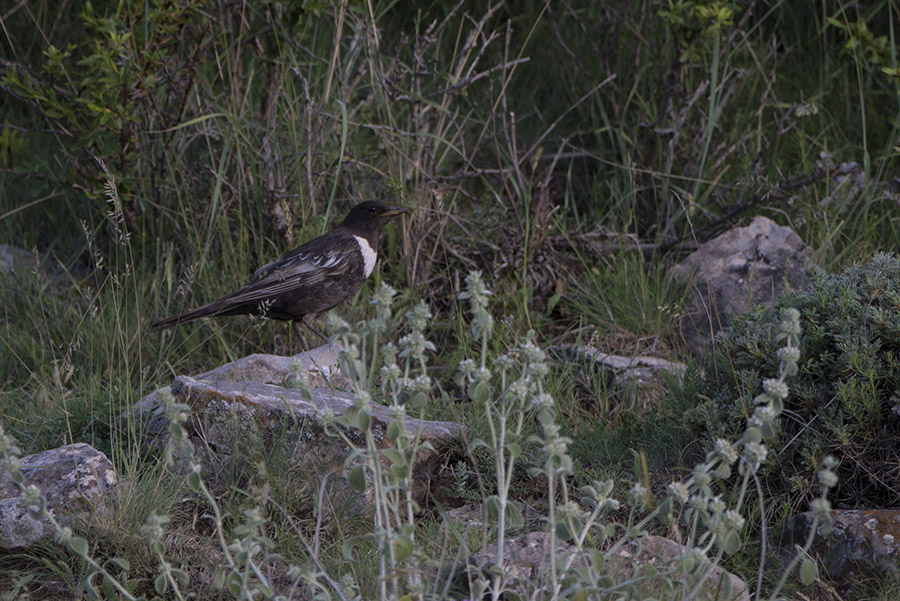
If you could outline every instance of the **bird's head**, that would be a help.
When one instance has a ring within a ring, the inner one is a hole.
[[[354,206],[340,225],[354,231],[379,233],[385,225],[394,217],[410,210],[408,207],[392,207],[384,203],[377,201],[365,201]]]

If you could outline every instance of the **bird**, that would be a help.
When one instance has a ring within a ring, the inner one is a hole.
[[[206,317],[234,315],[259,315],[271,319],[290,322],[305,351],[306,347],[301,331],[301,323],[327,343],[329,339],[312,323],[317,315],[333,308],[357,292],[374,270],[379,242],[383,229],[392,218],[408,211],[407,207],[393,207],[380,201],[366,201],[355,205],[341,222],[331,230],[257,269],[245,286],[212,302],[184,313],[159,320],[150,325],[151,330],[160,330]]]

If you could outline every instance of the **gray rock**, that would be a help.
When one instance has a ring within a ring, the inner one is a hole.
[[[479,503],[472,503],[456,508],[448,510],[440,514],[439,521],[448,521],[459,527],[468,528],[483,528],[486,524],[483,504]]]
[[[339,342],[335,341],[293,356],[284,356],[261,354],[250,355],[197,376],[198,379],[209,381],[247,381],[284,386],[291,386],[301,377],[305,378],[308,386],[336,388],[343,390],[350,390],[350,382],[340,374],[339,363],[341,347]]]
[[[237,463],[250,464],[266,453],[279,452],[289,465],[313,476],[344,472],[344,461],[351,449],[344,439],[327,432],[321,421],[326,412],[338,417],[355,404],[351,394],[324,388],[310,388],[311,398],[305,398],[302,390],[246,380],[220,379],[216,381],[180,376],[173,381],[170,389],[176,400],[190,407],[190,419],[187,425],[194,447],[199,449],[205,464],[215,474],[234,467]],[[450,440],[465,433],[462,426],[449,422],[424,421],[406,416],[404,424],[408,432],[420,433],[420,442],[431,446],[434,450],[423,448],[417,453],[413,467],[414,494],[418,500],[423,500],[439,467],[439,451]],[[376,447],[389,448],[395,446],[386,433],[392,418],[387,407],[373,402],[369,411]],[[162,415],[155,415],[148,424],[148,435],[155,445],[164,445],[168,437],[168,425]],[[342,432],[355,446],[366,446],[360,431],[345,428]],[[142,399],[136,408],[137,412],[155,411],[155,397]],[[247,369],[258,374],[271,368],[254,361],[246,361]],[[225,372],[212,371],[222,376]]]
[[[640,356],[630,357],[607,354],[591,346],[561,345],[550,349],[550,353],[563,360],[594,366],[606,375],[606,383],[623,390],[635,387],[640,390],[655,389],[665,384],[665,375],[670,375],[680,382],[686,369],[685,364],[649,356]]]
[[[798,290],[807,286],[811,279],[812,251],[790,228],[779,226],[767,218],[758,216],[746,227],[733,229],[705,244],[673,268],[673,276],[689,285],[690,292],[682,325],[682,334],[691,352],[697,356],[702,355],[717,332],[728,326],[731,316],[745,312],[757,305],[771,305],[774,300],[789,290]]]
[[[652,565],[661,573],[671,572],[668,577],[671,581],[682,581],[689,590],[701,577],[706,579],[695,598],[710,601],[750,601],[747,585],[740,578],[718,567],[713,567],[710,562],[687,547],[663,537],[652,535],[631,541],[621,547],[605,552],[601,573],[594,572],[598,578],[609,577],[608,587],[636,577],[643,566]],[[512,590],[526,594],[540,584],[549,572],[550,535],[542,532],[535,532],[505,542],[503,554],[508,580],[514,584]],[[557,569],[596,570],[589,556],[579,554],[573,545],[557,541],[556,549]],[[493,542],[471,556],[469,564],[487,577],[487,570],[496,563],[497,545]],[[659,580],[650,578],[636,583],[633,591],[641,594],[635,598],[659,597]],[[687,571],[684,561],[690,557],[693,568]],[[725,577],[729,583],[723,586]]]
[[[291,387],[305,380],[307,386],[344,390],[352,390],[351,384],[340,372],[338,364],[341,347],[337,341],[291,356],[284,356],[264,354],[255,354],[241,358],[199,375],[198,379],[215,382],[224,381],[254,381],[260,383]],[[154,411],[159,407],[156,390],[142,398],[131,411],[125,413],[122,418]]]
[[[17,269],[34,269],[37,265],[35,258],[31,253],[16,247],[6,244],[0,244],[0,274],[9,273]]]
[[[696,553],[686,546],[661,536],[651,535],[627,543],[608,559],[607,563],[622,576],[633,577],[641,566],[652,565],[661,571],[674,569],[677,573],[676,578],[685,578],[685,583],[689,589],[702,577],[706,578],[697,598],[712,601],[750,601],[749,591],[745,581],[717,566],[713,567],[709,561]],[[684,574],[684,561],[689,558],[694,559],[694,570]],[[649,593],[654,587],[651,579],[640,589]],[[727,578],[728,584],[723,580]]]
[[[514,582],[520,583],[512,589],[527,594],[535,587],[541,585],[543,580],[549,573],[549,566],[551,539],[549,534],[542,532],[533,532],[512,539],[506,540],[503,547],[503,561],[508,584]],[[490,543],[470,557],[469,566],[489,578],[489,569],[497,563],[498,543]],[[557,540],[556,547],[557,566],[574,555],[576,549],[570,544]],[[578,558],[579,565],[584,565]]]
[[[833,530],[825,535],[820,526],[809,553],[826,570],[833,581],[846,583],[873,576],[880,578],[890,574],[895,580],[900,580],[900,510],[832,510]],[[795,545],[804,545],[815,517],[810,511],[790,519],[777,539],[781,557],[787,562],[793,555]]]
[[[84,443],[77,443],[23,457],[20,462],[26,485],[36,485],[43,493],[47,500],[49,512],[63,525],[69,525],[72,514],[91,510],[116,482],[116,473],[110,461],[103,453]],[[0,478],[0,549],[8,551],[27,547],[54,533],[49,520],[37,520],[28,515],[28,509],[20,500],[20,489],[5,473]]]

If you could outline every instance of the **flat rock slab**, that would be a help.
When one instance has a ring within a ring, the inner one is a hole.
[[[351,383],[340,373],[339,364],[341,344],[335,341],[294,356],[283,356],[264,354],[255,354],[241,358],[199,375],[198,379],[209,381],[251,381],[289,387],[300,381],[305,380],[308,386],[334,388],[341,390],[351,390]]]
[[[735,228],[704,244],[673,268],[673,276],[690,286],[690,291],[682,324],[682,334],[692,353],[701,356],[718,331],[728,326],[732,315],[743,313],[757,305],[768,306],[787,291],[804,289],[811,282],[812,250],[790,228],[781,226],[759,215],[747,227]]]
[[[861,578],[892,576],[894,580],[900,580],[900,510],[892,509],[870,510],[832,510],[833,530],[825,535],[820,525],[809,554],[820,562],[832,580],[839,582],[857,581]],[[791,519],[780,536],[779,547],[785,559],[790,559],[794,545],[804,545],[814,519],[812,512],[806,512]]]
[[[312,400],[305,400],[301,390],[250,381],[211,381],[179,375],[172,383],[171,391],[178,401],[186,404],[194,410],[218,411],[223,408],[254,412],[254,416],[259,420],[288,417],[294,420],[318,420],[326,410],[338,416],[354,405],[354,395],[325,388],[311,388]],[[452,422],[430,421],[408,417],[403,421],[408,431],[415,432],[421,431],[421,440],[437,444],[451,437],[463,434],[465,430],[461,425]],[[385,428],[393,420],[387,407],[373,402],[370,406],[370,414],[375,428]]]
[[[116,473],[110,461],[103,453],[84,443],[77,443],[22,457],[20,466],[26,485],[35,485],[44,493],[50,513],[64,525],[68,525],[70,516],[74,513],[90,510],[110,489],[116,482]],[[0,474],[0,548],[8,551],[27,547],[54,533],[48,520],[38,520],[31,517],[20,499],[20,489],[6,474]]]
[[[352,451],[347,441],[324,428],[322,418],[327,413],[338,417],[354,405],[354,396],[325,388],[312,388],[310,400],[298,389],[250,381],[214,380],[178,376],[169,388],[176,400],[190,407],[190,420],[186,425],[196,448],[204,452],[204,461],[215,473],[227,469],[235,461],[254,462],[267,453],[278,452],[292,470],[295,466],[313,476],[344,471],[344,459]],[[440,451],[449,441],[465,433],[464,426],[451,422],[429,421],[406,417],[403,422],[408,432],[419,433],[420,442],[430,444],[434,451],[419,449],[413,466],[414,496],[422,501],[439,471]],[[388,407],[372,402],[370,406],[371,426],[377,448],[392,448],[394,443],[386,436],[387,427],[393,420]],[[159,444],[167,439],[167,422],[158,414],[148,424],[149,435]],[[356,446],[366,446],[362,433],[354,429],[341,429],[343,435]],[[140,408],[145,411],[153,408],[146,404]]]
[[[339,366],[341,347],[337,341],[294,356],[254,354],[224,365],[195,377],[177,376],[169,388],[177,401],[189,407],[190,418],[186,426],[198,457],[213,476],[230,473],[225,482],[233,481],[233,473],[257,472],[256,461],[274,454],[296,473],[318,477],[345,472],[344,460],[354,447],[366,446],[362,434],[354,429],[341,429],[339,437],[333,427],[327,432],[321,418],[327,415],[339,416],[353,406],[352,383],[341,374]],[[422,501],[434,481],[440,481],[440,450],[450,440],[463,434],[466,430],[456,423],[427,421],[404,417],[407,432],[420,433],[420,442],[429,444],[436,450],[421,449],[416,455],[413,470],[415,497]],[[168,424],[159,405],[158,390],[143,397],[129,413],[127,417],[148,419],[144,440],[149,445],[160,449],[168,443]],[[372,430],[378,448],[390,448],[394,443],[384,434],[392,420],[388,407],[372,402],[370,412]],[[179,457],[180,467],[186,469],[185,457]],[[329,479],[329,484],[339,484],[335,479]]]
[[[290,387],[303,382],[308,386],[344,390],[351,390],[351,383],[340,373],[339,360],[341,347],[339,342],[332,342],[306,352],[291,356],[285,356],[265,354],[253,354],[223,365],[199,375],[197,379],[213,382],[234,381],[252,381],[265,384]],[[159,406],[156,390],[142,398],[129,413],[133,415],[155,410]]]

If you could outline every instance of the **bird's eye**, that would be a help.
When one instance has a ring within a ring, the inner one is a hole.
[[[371,213],[375,213],[376,211],[375,207],[374,206],[370,206],[369,208],[369,212]]]

